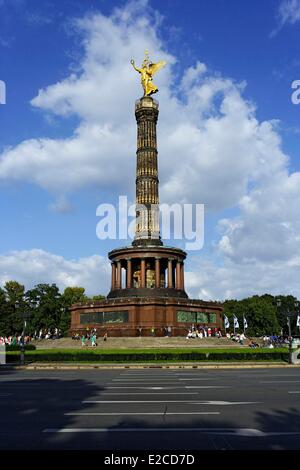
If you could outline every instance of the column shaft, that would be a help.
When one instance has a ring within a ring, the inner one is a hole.
[[[181,266],[181,290],[184,290],[185,289],[184,284],[184,264],[182,261]]]
[[[176,263],[176,289],[180,289],[181,287],[181,265],[180,261],[177,260]]]
[[[117,261],[117,270],[116,283],[116,287],[117,289],[121,289],[122,287],[122,283],[121,262],[119,261]]]
[[[155,260],[155,287],[158,288],[160,287],[160,260],[161,259],[157,258]]]
[[[173,288],[173,275],[172,271],[173,267],[172,259],[168,259],[168,288]]]
[[[113,291],[116,287],[116,266],[114,262],[112,262],[111,265],[112,272],[110,273],[112,274],[111,279],[111,288]]]
[[[126,279],[126,286],[128,289],[132,288],[132,263],[131,259],[127,259]]]
[[[141,275],[140,286],[141,288],[145,288],[146,286],[146,263],[145,259],[141,259]]]

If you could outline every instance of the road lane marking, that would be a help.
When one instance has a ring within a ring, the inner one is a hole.
[[[170,427],[148,428],[140,428],[142,427],[132,428],[128,427],[124,428],[53,428],[44,429],[42,433],[122,433],[127,432],[138,433],[142,432],[149,433],[169,433],[173,432],[177,433],[188,432],[194,433],[197,432],[212,435],[235,436],[240,437],[252,437],[257,438],[257,437],[286,436],[300,435],[300,431],[290,432],[265,432],[258,429],[250,428],[192,428],[182,427],[174,428]]]
[[[134,385],[134,384],[138,385],[143,384],[148,385],[152,385],[153,383],[161,385],[162,384],[170,385],[173,384],[179,384],[178,382],[174,380],[170,381],[160,380],[153,380],[149,381],[143,380],[138,381],[134,380],[135,381],[127,380],[121,380],[115,381],[116,380],[109,382],[112,384],[110,385],[125,384],[129,384]]]
[[[115,380],[125,380],[125,378],[134,379],[145,380],[162,379],[166,379],[174,381],[179,379],[179,376],[155,376],[151,377],[149,375],[145,376],[135,375],[130,376],[126,374],[125,374],[121,376],[123,378],[117,379],[112,379]],[[191,377],[192,379],[208,381],[206,380],[219,380],[216,378],[201,378],[203,377],[196,378],[191,376],[187,376],[187,377]],[[181,378],[183,376],[181,375],[180,375]],[[187,379],[182,379],[185,380]]]
[[[184,387],[175,387],[177,386],[171,387],[144,387],[136,386],[138,387],[122,386],[107,386],[109,387],[105,387],[105,389],[121,389],[119,390],[127,389],[146,390],[164,390],[179,389],[186,388]]]
[[[132,395],[149,395],[153,396],[158,395],[156,396],[165,395],[197,395],[197,392],[161,392],[154,394],[150,392],[102,392],[101,395],[118,395],[116,396],[123,395],[127,395],[125,396]]]
[[[165,383],[171,382],[178,383],[178,381],[203,381],[201,380],[209,381],[213,379],[204,378],[206,379],[200,378],[175,378],[165,379],[161,380],[157,378],[155,380],[151,378],[152,379],[146,378],[134,378],[134,382],[130,379],[126,378],[121,378],[123,379],[112,379],[113,382],[118,382],[135,383],[146,382],[144,383],[156,381],[158,382]]]
[[[299,394],[300,392],[300,391],[290,391],[287,393],[294,394]]]
[[[206,389],[211,388],[209,389],[214,388],[232,388],[232,386],[216,386],[210,385],[212,386],[208,385],[210,386],[186,386],[183,388],[190,389]]]
[[[192,381],[207,380],[213,380],[209,378],[202,379],[204,378],[178,378],[179,381]]]
[[[300,380],[294,380],[296,381],[290,380],[281,380],[279,381],[260,381],[260,383],[276,383],[274,384],[283,383],[300,383]]]
[[[218,415],[221,413],[219,412],[168,412],[164,413],[163,411],[161,412],[140,412],[142,413],[134,412],[132,413],[128,412],[114,413],[110,413],[86,412],[88,413],[82,412],[76,412],[64,413],[64,415],[69,416],[120,416],[118,415],[127,416],[137,416],[141,415],[142,416],[146,415],[157,416],[180,415]]]
[[[134,374],[124,373],[119,375],[121,376],[119,377],[131,377],[135,378],[139,377],[144,378],[169,378],[173,376],[171,374],[159,375],[143,374],[145,375],[139,374]]]
[[[120,378],[112,379],[113,382],[151,382],[155,381],[168,382],[189,381],[206,381],[215,380],[217,379],[203,378],[179,378],[175,377],[171,378],[139,378],[127,378],[123,377],[125,378]]]
[[[174,386],[168,387],[170,386],[164,387],[143,387],[137,386],[133,387],[129,386],[109,386],[104,388],[106,389],[104,390],[111,389],[117,389],[124,390],[122,389],[131,390],[133,389],[138,390],[172,390],[179,389],[177,390],[186,389],[209,388],[221,388],[219,387],[226,388],[230,388],[227,386]]]
[[[148,403],[186,403],[196,405],[194,404],[205,405],[217,405],[222,406],[231,405],[254,404],[263,403],[261,402],[237,402],[219,401],[215,401],[183,400],[85,400],[80,403],[89,404],[116,404],[120,403],[124,404]]]
[[[166,387],[164,388],[154,387],[149,388],[145,387],[121,387],[120,388],[131,389],[147,389],[151,390],[166,389],[170,388],[171,389],[187,389],[191,388],[204,389],[225,389],[232,388],[232,386],[222,386],[206,385],[200,386],[185,386],[181,387],[177,386],[173,387]],[[108,389],[112,389],[114,387],[105,387]],[[118,388],[120,387],[115,387]]]

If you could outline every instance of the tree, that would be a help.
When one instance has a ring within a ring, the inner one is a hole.
[[[26,301],[32,315],[30,323],[35,332],[41,329],[48,329],[52,330],[56,328],[59,328],[60,318],[63,306],[61,297],[62,297],[56,284],[48,285],[50,284],[38,284],[36,287],[26,292]]]
[[[0,299],[2,305],[1,310],[1,334],[5,335],[5,336],[17,333],[21,333],[23,329],[23,321],[22,314],[25,308],[24,293],[25,289],[23,285],[22,285],[16,281],[7,281],[4,286],[2,290],[1,301]]]
[[[65,307],[69,307],[75,303],[84,302],[88,299],[87,298],[85,294],[85,289],[82,287],[66,287],[62,295],[62,299]]]
[[[280,326],[277,319],[276,311],[276,307],[274,303],[274,298],[271,296],[253,296],[253,297],[240,300],[228,300],[224,302],[224,314],[227,315],[231,325],[233,325],[233,315],[237,316],[239,323],[239,332],[243,331],[243,316],[246,317],[248,325],[247,334],[250,336],[261,336],[267,334],[280,334]]]
[[[280,327],[284,335],[288,335],[289,331],[287,319],[288,312],[294,313],[294,315],[290,318],[292,334],[299,334],[299,330],[296,324],[296,318],[297,316],[295,310],[295,302],[297,301],[296,297],[290,295],[286,296],[280,295],[274,298],[274,302],[277,306],[277,300],[281,300],[281,305],[277,307],[277,316]]]
[[[85,289],[82,287],[66,287],[62,295],[62,310],[60,320],[59,327],[63,334],[67,333],[70,327],[71,323],[71,319],[70,308],[73,304],[81,302],[86,302],[87,298],[85,295]]]
[[[8,328],[7,321],[6,297],[4,289],[0,288],[0,335],[4,335],[5,337],[8,333],[9,334]]]
[[[93,302],[94,301],[101,301],[106,299],[107,298],[103,295],[99,294],[92,297]]]

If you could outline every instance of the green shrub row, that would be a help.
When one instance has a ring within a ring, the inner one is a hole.
[[[170,361],[174,362],[197,361],[273,361],[275,360],[288,361],[288,351],[285,349],[268,350],[264,349],[244,349],[242,350],[209,350],[211,351],[179,350],[175,351],[169,350],[151,350],[147,351],[129,350],[110,351],[88,350],[43,350],[29,351],[26,355],[26,362],[151,362]],[[15,352],[7,353],[7,362],[19,362],[19,354]]]
[[[20,345],[7,345],[6,347],[6,351],[20,351]],[[26,351],[31,351],[36,350],[36,346],[31,344],[28,344],[24,346]]]

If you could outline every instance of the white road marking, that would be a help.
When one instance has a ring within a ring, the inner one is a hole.
[[[287,393],[294,394],[299,394],[300,392],[300,391],[290,391]]]
[[[190,389],[200,389],[217,388],[232,388],[232,386],[218,386],[210,385],[208,386],[186,386],[183,388]]]
[[[290,380],[281,380],[279,381],[260,381],[260,383],[272,383],[276,384],[281,383],[300,383],[300,380],[294,380],[296,381]]]
[[[171,387],[142,387],[136,386],[138,387],[122,386],[107,386],[109,387],[105,387],[105,389],[121,389],[119,390],[127,389],[146,390],[165,390],[178,389],[187,388],[185,387],[175,387],[177,386]]]
[[[139,413],[137,412],[129,413],[131,412],[109,413],[100,413],[94,412],[96,413],[90,412],[76,412],[64,413],[64,415],[71,416],[105,416],[117,416],[122,415],[126,416],[153,415],[157,416],[168,415],[218,415],[221,413],[219,412],[170,412],[164,413],[163,411],[161,412],[143,412]]]
[[[132,395],[149,395],[153,396],[158,395],[158,396],[163,395],[197,395],[197,392],[160,392],[156,394],[154,394],[150,392],[107,392],[102,392],[101,395],[110,395],[108,396],[115,395],[127,395],[125,396]]]
[[[199,388],[232,388],[232,386],[214,385],[200,385],[196,387]],[[148,383],[138,382],[140,383],[132,382],[125,382],[121,384],[125,387],[122,388],[139,388],[137,387],[132,387],[126,386],[127,384],[132,385],[149,385]],[[172,385],[174,386],[170,388],[186,388],[187,386],[180,387],[181,384],[177,384],[177,386],[176,387],[176,383],[172,384],[163,382],[160,382],[160,385],[164,384],[165,385]],[[110,386],[111,384],[109,383],[107,388],[111,388]]]
[[[81,402],[85,404],[87,403],[92,404],[115,404],[120,403],[125,404],[148,403],[186,403],[194,405],[196,404],[203,405],[218,405],[222,406],[229,405],[237,405],[248,404],[263,403],[261,402],[239,402],[217,401],[206,401],[184,400],[110,400],[112,401],[106,400],[85,400]]]
[[[170,378],[161,380],[156,379],[156,380],[162,383],[174,382],[175,383],[178,381],[194,381],[211,380],[213,379],[203,378]],[[154,380],[149,378],[138,378],[133,381],[130,379],[123,378],[121,379],[117,378],[119,379],[114,379],[111,381],[116,382],[120,382],[133,383],[146,382],[144,383],[156,381]]]
[[[204,378],[206,379],[200,378],[178,378],[179,381],[192,381],[207,380],[211,380],[213,379]]]
[[[139,374],[129,374],[123,373],[125,374],[120,374],[120,377],[124,377],[141,378],[169,378],[173,376],[171,374],[163,375],[153,375],[149,374],[145,375]]]
[[[152,381],[155,379],[153,378],[134,378],[134,381],[139,382],[139,381],[143,381],[147,382]],[[121,382],[127,381],[125,382],[131,381],[131,379],[125,378],[117,378],[111,380]],[[161,381],[165,382],[169,381],[174,382],[178,380],[175,378],[166,378],[168,379],[164,379]],[[156,380],[160,379],[161,378],[156,378]]]
[[[181,386],[177,385],[179,386],[153,387],[143,387],[137,386],[133,387],[129,386],[111,386],[105,387],[105,390],[110,389],[117,389],[124,390],[122,389],[130,390],[134,389],[135,390],[176,390],[187,389],[208,388],[221,388],[219,387],[225,388],[229,388],[226,386]]]
[[[115,379],[112,380],[125,380],[125,378],[134,379],[138,379],[142,380],[143,379],[148,380],[159,379],[163,379],[174,380],[172,381],[178,380],[179,376],[178,374],[178,377],[174,375],[162,376],[154,376],[146,375],[148,376],[134,375],[130,375],[125,374],[120,376],[123,378]],[[217,380],[217,378],[204,378],[202,377],[196,378],[191,375],[187,376],[197,380],[206,380],[204,381],[211,380]],[[180,377],[184,377],[186,376],[180,375]]]
[[[264,432],[258,429],[246,428],[187,428],[183,427],[179,428],[139,428],[130,428],[125,428],[59,428],[54,428],[44,429],[42,433],[120,433],[129,432],[138,433],[142,432],[149,433],[156,432],[154,433],[187,432],[191,432],[193,433],[198,432],[213,435],[233,436],[252,437],[259,437],[282,436],[280,435],[287,436],[300,435],[300,431],[292,432]]]
[[[126,384],[131,385],[150,385],[154,384],[161,385],[178,385],[180,384],[176,381],[149,381],[131,381],[125,380],[127,381],[118,381],[119,384],[126,385]],[[116,383],[114,380],[113,382],[109,382],[108,385],[115,385]]]

